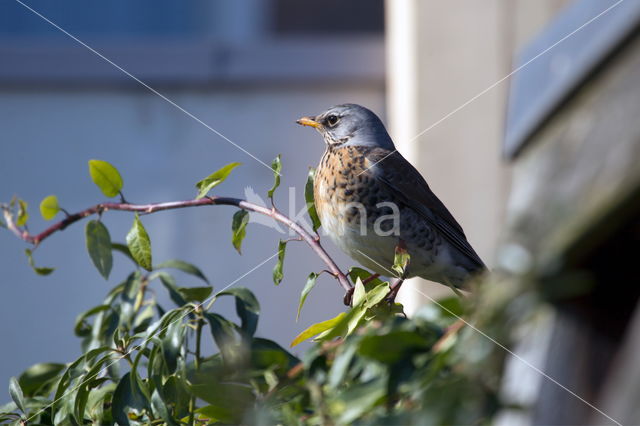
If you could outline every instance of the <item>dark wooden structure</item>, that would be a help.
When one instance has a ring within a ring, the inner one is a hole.
[[[570,393],[548,380],[543,381],[532,417],[533,424],[640,424],[640,193],[640,1],[578,0],[523,51],[514,67],[527,63],[540,52],[585,23],[591,22],[524,68],[512,82],[505,147],[505,154],[514,165],[513,182],[508,211],[507,244],[520,247],[532,257],[531,267],[522,272],[553,306],[555,311],[551,340],[546,358],[545,372],[607,414],[607,418]]]

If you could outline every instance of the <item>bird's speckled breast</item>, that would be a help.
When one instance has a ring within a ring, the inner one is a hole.
[[[381,215],[387,215],[392,212],[385,208],[377,208],[376,204],[387,200],[384,189],[379,186],[368,167],[372,165],[366,157],[367,148],[350,146],[336,148],[329,146],[322,158],[316,173],[314,184],[314,194],[316,207],[325,231],[340,248],[367,267],[374,269],[380,269],[369,257],[385,264],[392,263],[394,249],[399,239],[390,236],[382,237],[373,232],[373,225]]]
[[[387,189],[378,182],[371,167],[371,162],[367,157],[368,148],[359,146],[333,147],[329,146],[322,157],[314,178],[314,193],[316,208],[325,231],[332,240],[344,251],[366,267],[384,275],[390,275],[389,269],[393,263],[394,249],[401,239],[406,243],[412,256],[412,268],[410,275],[423,274],[429,275],[438,254],[436,245],[440,243],[440,239],[417,213],[397,202]],[[386,232],[384,236],[376,232],[374,224],[378,223],[382,231],[389,231],[394,222],[387,219],[392,212],[388,207],[376,207],[377,203],[394,202],[399,209],[400,217],[399,235]],[[364,215],[360,209],[367,210]],[[383,216],[387,217],[378,221]]]
[[[356,203],[360,203],[364,206],[377,203],[378,195],[371,185],[372,177],[367,169],[368,163],[365,157],[366,148],[350,146],[336,148],[329,146],[322,157],[315,176],[314,185],[314,194],[317,211],[323,224],[329,233],[341,233],[343,226],[355,227],[359,226],[362,216],[359,211]],[[333,222],[341,222],[340,226]]]

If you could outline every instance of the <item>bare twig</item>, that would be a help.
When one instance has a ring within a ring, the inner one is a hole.
[[[446,331],[438,340],[432,347],[432,351],[437,353],[442,350],[446,342],[451,336],[456,334],[466,323],[462,318],[460,318],[446,329]]]
[[[376,273],[374,273],[362,281],[363,285],[365,285],[379,278],[380,276],[380,274]]]
[[[312,249],[327,266],[332,275],[336,278],[340,286],[346,291],[351,290],[351,285],[344,274],[320,244],[319,239],[307,231],[297,223],[277,210],[257,205],[238,198],[212,196],[204,198],[189,200],[147,204],[137,204],[110,202],[100,203],[74,214],[69,214],[62,220],[53,224],[38,234],[31,234],[27,229],[17,226],[13,220],[13,216],[9,208],[3,206],[5,220],[8,229],[21,239],[36,246],[41,242],[56,232],[64,230],[68,226],[91,215],[101,214],[110,210],[137,212],[141,214],[149,214],[166,210],[213,205],[229,205],[268,216],[285,225],[299,235]]]

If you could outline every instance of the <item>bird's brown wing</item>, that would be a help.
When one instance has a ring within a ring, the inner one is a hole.
[[[372,175],[392,192],[394,196],[420,215],[444,237],[480,269],[485,269],[484,264],[467,240],[462,228],[444,205],[431,190],[422,176],[400,153],[378,148],[369,151],[366,156],[370,164],[374,164],[370,171]]]

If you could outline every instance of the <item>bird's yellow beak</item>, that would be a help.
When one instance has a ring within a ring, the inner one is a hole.
[[[310,117],[302,117],[296,121],[296,123],[304,126],[308,126],[316,128],[320,128],[321,124]]]

